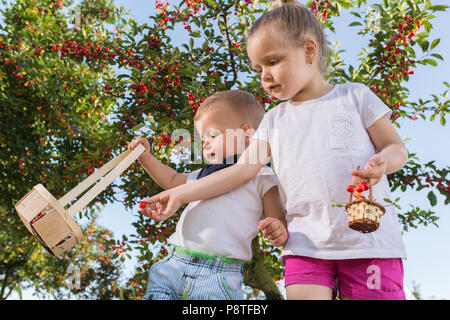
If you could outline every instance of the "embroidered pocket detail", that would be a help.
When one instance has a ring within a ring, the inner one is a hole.
[[[360,119],[352,114],[342,113],[331,113],[328,120],[329,130],[329,143],[330,149],[343,150],[348,150],[363,151],[363,135],[364,133]]]

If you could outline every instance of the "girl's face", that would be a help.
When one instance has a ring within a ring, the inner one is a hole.
[[[271,28],[263,27],[249,38],[247,45],[247,54],[252,63],[252,67],[260,73],[262,85],[265,91],[277,98],[281,100],[287,100],[291,99],[295,101],[295,97],[306,87],[317,74],[318,70],[316,64],[307,64],[307,58],[311,60],[310,50],[304,46],[294,46],[291,40],[282,32],[275,33]]]

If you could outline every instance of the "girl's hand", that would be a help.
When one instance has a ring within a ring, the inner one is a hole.
[[[150,154],[150,145],[147,139],[143,138],[138,138],[129,143],[129,149],[133,150],[140,144],[141,144],[145,147],[145,151],[138,157],[138,161],[141,162],[147,158]]]
[[[154,203],[148,203],[147,200],[149,199],[145,199],[141,201],[139,205],[141,214],[152,219],[156,220],[152,213],[154,211],[156,211],[156,204]]]
[[[370,179],[371,184],[374,185],[378,183],[386,172],[386,170],[388,165],[387,161],[382,158],[379,154],[374,154],[369,160],[365,166],[361,171],[356,169],[350,173],[353,175],[352,181],[354,185],[359,184],[361,181]]]
[[[147,203],[146,212],[148,214],[144,214],[155,220],[160,221],[167,219],[173,215],[180,208],[182,204],[181,197],[181,190],[183,190],[179,187],[173,188],[162,192],[150,198],[143,200]]]
[[[266,238],[270,241],[272,245],[277,246],[283,246],[286,242],[288,238],[288,233],[285,227],[281,221],[273,217],[268,217],[259,222],[258,227]]]

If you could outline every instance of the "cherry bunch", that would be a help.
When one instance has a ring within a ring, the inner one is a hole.
[[[364,181],[355,186],[354,184],[350,185],[347,186],[347,190],[349,193],[353,193],[353,196],[358,199],[361,198],[365,198],[362,194],[362,192],[369,190],[370,186],[369,186],[368,182]]]
[[[270,96],[266,96],[262,97],[257,96],[256,99],[260,102],[263,107],[264,109],[266,103],[269,107],[272,102],[273,101],[277,99],[275,98]]]
[[[328,17],[329,11],[330,6],[331,8],[331,3],[327,0],[316,0],[311,2],[310,9],[317,19],[322,22],[322,21]]]
[[[205,99],[206,98],[199,98],[197,102],[197,99],[192,92],[189,92],[188,95],[188,100],[189,100],[188,104],[191,105],[192,110],[194,114],[196,113],[199,106]]]
[[[391,81],[401,82],[404,79],[408,80],[409,76],[415,73],[411,68],[416,66],[416,60],[409,57],[408,52],[406,48],[414,44],[414,40],[417,30],[421,28],[422,20],[413,18],[408,15],[404,15],[403,21],[392,26],[392,30],[385,34],[386,40],[384,44],[371,38],[369,46],[375,47],[380,51],[379,64],[375,69],[380,72],[384,84],[372,85],[371,89],[383,102],[392,107],[393,111],[392,117],[393,121],[397,120],[400,116],[398,111],[401,105],[406,102],[402,99],[397,98],[396,87],[391,85]],[[409,118],[413,120],[418,120],[417,115],[410,115]],[[393,92],[389,92],[386,88],[392,88]]]

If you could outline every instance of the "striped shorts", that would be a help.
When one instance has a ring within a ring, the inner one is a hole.
[[[242,286],[243,282],[243,264],[224,262],[218,257],[211,259],[206,259],[195,256],[190,256],[176,252],[172,247],[167,256],[163,259],[152,265],[149,271],[149,281],[146,292],[142,299],[145,300],[179,300],[183,299],[194,300],[243,300]]]

